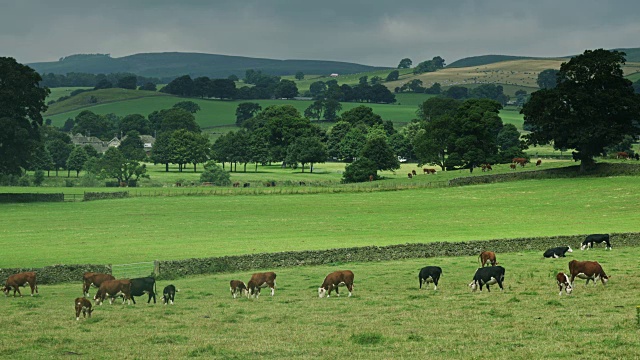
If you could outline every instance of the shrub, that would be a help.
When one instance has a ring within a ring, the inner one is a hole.
[[[371,175],[373,175],[374,179],[377,179],[377,167],[375,162],[367,158],[362,157],[358,159],[352,163],[346,166],[343,174],[342,181],[343,183],[347,183],[362,182],[369,181]]]
[[[31,186],[31,181],[29,176],[27,175],[23,175],[25,176],[21,176],[18,180],[18,186],[21,186],[26,187]]]
[[[44,172],[43,170],[36,170],[34,174],[34,178],[33,182],[35,186],[41,186],[44,181],[45,177]]]
[[[74,187],[75,184],[73,180],[69,179],[65,179],[65,187]]]
[[[201,183],[208,182],[220,186],[227,186],[231,184],[230,176],[228,172],[215,163],[211,161],[204,164],[205,171],[201,174],[200,179]]]

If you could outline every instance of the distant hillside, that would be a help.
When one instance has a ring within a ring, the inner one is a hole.
[[[537,59],[533,57],[514,56],[502,55],[482,55],[480,56],[476,56],[464,58],[456,61],[446,66],[448,68],[458,68],[478,66],[486,65],[504,61],[516,60]]]
[[[99,74],[118,73],[126,72],[149,77],[157,77],[164,80],[187,74],[193,77],[206,76],[213,78],[225,78],[233,74],[243,78],[247,69],[255,69],[267,74],[283,76],[292,75],[299,71],[308,74],[350,74],[385,69],[385,67],[377,67],[345,62],[314,60],[282,60],[196,53],[189,53],[170,52],[166,53],[146,53],[114,58],[104,54],[72,55],[55,62],[48,62],[32,63],[28,65],[40,73],[48,73],[65,74],[71,72]]]

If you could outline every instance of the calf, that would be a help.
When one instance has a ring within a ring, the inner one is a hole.
[[[568,276],[564,273],[563,272],[559,272],[556,277],[558,288],[559,286],[559,295],[562,295],[563,289],[564,288],[567,294],[571,294],[572,290],[572,286]]]
[[[486,285],[487,291],[490,292],[490,288],[489,285],[498,284],[501,290],[503,290],[503,286],[502,284],[504,279],[505,269],[501,266],[493,266],[491,267],[483,268],[478,268],[474,276],[472,281],[469,285],[473,291],[477,291],[476,290],[479,285],[481,292],[483,285]]]
[[[265,272],[263,273],[257,273],[253,274],[251,278],[247,284],[247,297],[253,296],[257,299],[259,297],[261,288],[270,287],[271,289],[271,296],[274,296],[276,283],[275,280],[277,275],[273,272]]]
[[[540,166],[542,162],[541,159],[538,159],[536,162],[535,166]]]
[[[599,279],[605,286],[608,281],[609,277],[605,273],[599,263],[595,261],[581,261],[573,260],[569,262],[569,269],[571,277],[570,281],[572,286],[573,286],[575,278],[586,279],[587,281],[585,287],[591,279],[595,287]]]
[[[352,296],[354,277],[353,271],[348,270],[342,271],[336,271],[331,273],[326,276],[323,283],[319,289],[318,287],[318,294],[320,298],[327,297],[330,297],[331,290],[335,289],[336,294],[339,298],[339,292],[338,288],[342,285],[347,287],[349,293],[348,297]]]
[[[416,176],[417,175],[416,170],[412,170],[411,172],[413,176]]]
[[[85,297],[89,297],[89,290],[92,284],[95,288],[99,288],[102,282],[109,280],[115,280],[115,277],[109,274],[89,272],[85,272],[83,276],[83,294]]]
[[[88,312],[88,317],[91,318],[92,309],[92,305],[90,301],[84,297],[77,297],[74,302],[76,316],[76,320],[79,320],[79,316],[82,311],[83,317],[84,318],[86,318]]]
[[[98,289],[94,297],[95,302],[96,300],[96,305],[102,305],[107,295],[110,299],[110,304],[112,304],[115,297],[122,295],[123,297],[123,301],[127,301],[127,304],[130,304],[131,300],[131,281],[128,279],[123,279],[119,280],[108,280],[103,282]]]
[[[163,290],[163,296],[161,299],[165,305],[170,302],[172,306],[174,304],[175,294],[175,293],[180,290],[177,290],[174,285],[167,285]]]
[[[610,242],[610,238],[609,234],[592,234],[587,236],[585,240],[583,241],[581,246],[581,250],[584,250],[589,248],[593,248],[595,242],[596,243],[601,243],[605,241],[606,245],[605,249],[611,250],[612,248]]]
[[[230,290],[231,294],[234,299],[239,295],[242,296],[243,294],[244,296],[247,291],[247,287],[245,283],[239,280],[231,280],[230,283]]]
[[[495,266],[499,263],[497,263],[495,253],[490,251],[484,251],[479,255],[479,259],[482,266],[484,268],[485,264],[489,263],[493,266]]]
[[[408,173],[407,175],[409,179],[411,179],[413,175],[411,174],[413,173]]]
[[[131,288],[130,292],[131,298],[134,304],[136,304],[134,296],[143,296],[145,293],[148,294],[148,304],[151,301],[152,297],[155,305],[156,301],[156,283],[155,278],[151,277],[146,277],[140,278],[131,279]]]
[[[30,287],[31,291],[31,296],[34,296],[34,289],[36,294],[38,293],[38,289],[36,281],[37,276],[35,272],[25,272],[21,273],[15,274],[9,276],[6,281],[3,291],[7,297],[13,287],[13,295],[15,298],[16,292],[22,297],[19,287],[24,286],[28,283]]]
[[[543,256],[546,258],[553,258],[566,257],[565,254],[567,252],[572,252],[572,250],[569,246],[565,246],[563,247],[558,247],[549,249],[544,252]]]
[[[421,290],[423,283],[425,284],[430,283],[434,283],[434,290],[437,290],[439,279],[442,273],[442,268],[435,266],[428,266],[421,269],[419,273],[419,285]]]

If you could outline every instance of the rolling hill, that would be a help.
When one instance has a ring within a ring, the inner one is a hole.
[[[165,52],[167,53],[143,53],[117,58],[113,58],[105,54],[73,55],[66,57],[54,62],[44,62],[27,64],[41,74],[46,73],[66,74],[71,72],[99,74],[118,73],[133,73],[140,76],[153,77],[169,80],[182,75],[188,74],[193,77],[206,76],[213,78],[225,78],[233,74],[239,77],[243,77],[247,69],[256,69],[272,75],[292,75],[299,71],[308,74],[348,74],[378,70],[386,68],[345,62],[316,60],[281,60],[198,53]]]

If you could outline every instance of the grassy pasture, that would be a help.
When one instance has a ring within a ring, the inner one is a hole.
[[[42,115],[48,119],[51,115],[66,113],[76,110],[76,114],[83,110],[97,106],[101,106],[105,104],[152,97],[166,97],[171,95],[154,91],[134,90],[115,88],[111,88],[81,93],[71,98],[64,101],[55,103],[49,106],[48,110]],[[92,97],[96,99],[97,103],[91,103],[90,100]]]
[[[629,359],[640,357],[637,341],[636,308],[640,281],[637,269],[638,248],[619,248],[610,252],[599,249],[582,252],[578,250],[563,259],[543,259],[540,252],[498,254],[498,261],[506,268],[504,292],[492,285],[492,291],[472,293],[467,286],[479,264],[476,257],[431,258],[402,261],[340,264],[328,266],[274,269],[278,275],[275,297],[264,291],[259,299],[231,298],[228,288],[230,279],[249,280],[249,272],[194,277],[171,281],[181,291],[176,294],[176,306],[149,305],[139,296],[137,305],[106,304],[95,308],[92,318],[76,321],[72,303],[74,298],[81,295],[81,282],[51,286],[40,285],[40,295],[33,298],[0,298],[0,311],[7,326],[0,327],[0,347],[13,358],[61,358],[80,354],[88,358],[181,358],[190,357],[236,359],[255,358],[317,358],[318,354],[330,358],[380,359],[419,358],[440,359],[490,357],[500,359],[562,358]],[[558,271],[567,271],[567,263],[572,259],[599,261],[612,278],[607,286],[585,287],[583,280],[577,280],[573,295],[559,297],[554,277]],[[351,269],[355,274],[354,296],[347,299],[345,289],[342,297],[317,298],[317,289],[326,274],[339,269]],[[419,291],[417,276],[419,269],[427,265],[442,266],[443,274],[437,292],[432,285]],[[170,282],[159,280],[158,291]],[[16,341],[16,331],[20,332],[20,341]]]
[[[47,101],[53,100],[57,101],[60,97],[65,96],[69,96],[72,91],[80,89],[90,89],[86,87],[59,87],[57,88],[50,88],[50,93],[47,98]]]
[[[640,199],[636,176],[609,178],[588,178],[527,181],[460,187],[353,193],[237,196],[148,197],[73,203],[0,204],[3,215],[0,221],[0,246],[3,250],[2,267],[37,266],[61,263],[127,263],[160,259],[173,259],[267,252],[438,241],[458,241],[584,233],[640,231],[638,223],[631,220],[640,215],[637,205]]]

